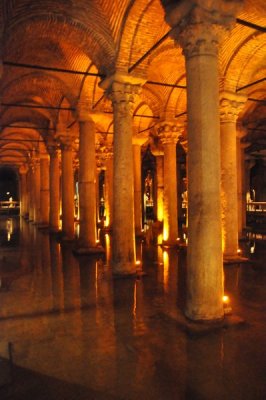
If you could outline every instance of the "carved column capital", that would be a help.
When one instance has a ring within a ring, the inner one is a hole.
[[[222,92],[220,95],[220,119],[221,123],[232,122],[236,122],[237,119],[239,114],[242,110],[244,107],[245,103],[247,99],[247,96],[234,93],[230,92]]]
[[[22,175],[26,174],[28,172],[29,168],[27,165],[23,164],[21,166],[20,164],[19,170],[19,174]]]
[[[133,107],[137,96],[141,93],[141,88],[145,81],[141,79],[136,78],[129,75],[124,75],[119,73],[115,73],[115,74],[107,78],[99,85],[106,90],[106,94],[111,100],[114,108],[119,116],[123,117],[124,115],[133,114]]]
[[[162,121],[157,124],[157,130],[158,136],[160,140],[163,145],[168,144],[176,144],[179,139],[182,135],[182,127],[175,121]]]
[[[167,2],[165,8],[166,16],[165,18],[167,23],[174,28],[171,36],[180,44],[186,57],[189,58],[195,55],[204,54],[217,55],[217,48],[219,43],[226,33],[230,31],[235,21],[235,17],[243,4],[243,0],[234,0],[230,1],[224,0],[217,1],[213,0],[181,0],[177,2]]]

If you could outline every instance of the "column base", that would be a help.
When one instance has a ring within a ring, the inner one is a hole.
[[[105,249],[100,245],[96,246],[86,247],[84,246],[78,247],[74,249],[73,250],[73,254],[78,255],[90,255],[101,254],[105,253]]]

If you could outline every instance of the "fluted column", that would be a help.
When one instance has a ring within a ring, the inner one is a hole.
[[[178,236],[178,220],[177,189],[177,181],[176,158],[176,144],[181,133],[180,128],[175,122],[165,121],[158,124],[158,135],[163,145],[164,155],[164,182],[163,223],[163,244],[170,245],[176,245]]]
[[[99,246],[97,246],[96,217],[96,173],[95,134],[95,124],[89,114],[89,110],[85,104],[80,103],[79,108],[79,213],[80,219],[79,244],[78,253],[89,253],[99,251]]]
[[[223,92],[220,97],[220,112],[221,134],[221,187],[222,209],[222,230],[223,248],[224,258],[234,258],[238,256],[238,211],[237,188],[237,150],[236,146],[237,142],[236,131],[236,121],[241,110],[246,100],[246,96],[236,94],[228,92]]]
[[[40,159],[40,221],[43,226],[48,226],[49,224],[50,199],[49,196],[50,189],[49,180],[49,159],[47,154],[46,156],[42,156]]]
[[[134,195],[133,190],[134,186],[133,167],[132,136],[133,131],[132,120],[133,107],[136,94],[140,92],[140,87],[139,82],[133,82],[129,76],[119,76],[118,74],[109,78],[103,82],[102,86],[108,89],[108,93],[112,101],[114,113],[114,164],[113,191],[114,195],[113,214],[113,242],[112,265],[114,274],[131,275],[136,273],[134,211]]]
[[[20,185],[20,214],[23,218],[24,217],[27,215],[28,211],[28,199],[27,192],[28,194],[27,187],[27,177],[28,169],[26,166],[22,165],[19,169]]]
[[[60,176],[59,155],[59,151],[58,147],[55,143],[48,145],[48,150],[50,157],[49,171],[50,191],[50,200],[49,221],[49,228],[51,232],[58,232],[60,225]]]
[[[178,33],[173,32],[174,39],[182,46],[186,64],[187,90],[188,140],[188,244],[187,267],[187,299],[185,312],[188,318],[195,320],[214,320],[223,318],[224,314],[223,303],[223,268],[220,185],[221,179],[220,152],[219,90],[218,67],[218,45],[224,34],[234,20],[235,14],[239,8],[240,1],[232,1],[228,2],[224,0],[215,3],[215,10],[212,2],[201,0],[196,3],[186,1],[187,9],[184,1],[178,2],[174,7],[170,2],[166,12],[166,19],[172,27],[176,26],[182,21],[183,23]]]
[[[73,166],[72,143],[72,137],[69,135],[64,135],[60,133],[58,136],[60,143],[61,152],[62,174],[61,184],[62,186],[62,229],[63,239],[68,240],[74,240],[74,185]]]

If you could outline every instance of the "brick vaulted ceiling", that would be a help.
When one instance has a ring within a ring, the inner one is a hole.
[[[117,70],[139,76],[147,80],[135,111],[134,123],[136,135],[145,135],[148,139],[157,117],[170,110],[175,116],[186,112],[186,90],[168,85],[155,85],[148,82],[156,82],[186,86],[185,64],[181,49],[169,36],[153,49],[149,51],[170,29],[164,18],[164,11],[161,1],[157,0],[1,0],[0,18],[2,39],[1,46],[3,68],[1,81],[0,140],[0,164],[10,164],[18,166],[27,162],[34,149],[45,153],[45,145],[48,139],[53,137],[59,119],[64,120],[69,128],[78,138],[78,128],[76,106],[85,95],[97,117],[97,142],[101,143],[112,138],[112,109],[109,100],[103,97],[103,91],[98,85],[102,78]],[[245,0],[237,21],[228,38],[220,45],[220,88],[246,94],[249,99],[239,118],[244,127],[244,140],[247,144],[247,151],[256,157],[266,157],[266,82],[265,78],[266,66],[266,0]],[[138,65],[134,64],[148,51],[148,55]],[[241,20],[255,25],[242,24]]]

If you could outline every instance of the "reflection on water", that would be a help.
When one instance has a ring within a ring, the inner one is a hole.
[[[58,399],[70,399],[66,385],[75,385],[94,391],[82,398],[109,399],[178,399],[182,400],[205,399],[244,399],[252,400],[263,398],[260,394],[265,393],[263,362],[266,325],[263,313],[266,304],[265,275],[261,270],[253,268],[253,264],[238,264],[225,268],[225,287],[234,311],[243,314],[250,324],[243,329],[230,329],[203,337],[191,338],[180,327],[178,318],[184,306],[186,273],[186,250],[168,249],[163,251],[162,247],[138,242],[137,255],[142,259],[142,267],[147,275],[137,279],[113,279],[110,266],[112,237],[106,233],[102,235],[106,251],[105,258],[94,256],[74,257],[70,243],[59,244],[55,238],[27,223],[14,219],[10,241],[7,240],[7,219],[0,221],[1,234],[0,285],[0,341],[10,341],[14,343],[14,362],[20,366],[41,374],[40,395],[45,387],[50,388],[47,378],[62,381],[61,393],[57,393],[57,386],[52,384],[53,390]],[[256,240],[254,255],[256,263],[263,262],[257,257],[265,251],[265,242],[259,237],[250,236],[250,240]],[[8,289],[3,290],[4,280],[8,280]],[[79,400],[79,390],[75,390],[75,399]],[[31,398],[26,391],[23,395],[26,399]],[[9,397],[1,396],[1,400]]]

